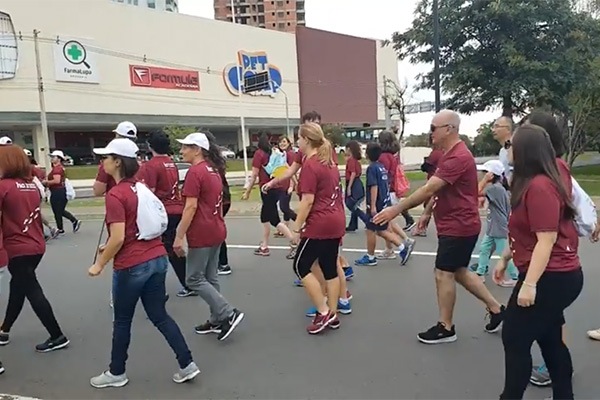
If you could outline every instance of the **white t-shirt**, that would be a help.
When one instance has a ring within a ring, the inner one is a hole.
[[[499,161],[501,161],[504,166],[505,170],[505,177],[509,183],[512,176],[512,168],[509,163],[508,152],[509,151],[505,148],[503,146],[500,150],[499,155]]]

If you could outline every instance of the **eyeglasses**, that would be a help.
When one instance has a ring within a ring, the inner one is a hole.
[[[438,129],[447,127],[451,127],[454,126],[450,124],[446,124],[444,125],[438,126],[431,124],[430,127],[430,132],[432,133],[436,131]]]

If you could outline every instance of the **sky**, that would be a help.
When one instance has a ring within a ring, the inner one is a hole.
[[[414,10],[419,0],[307,0],[305,5],[307,26],[313,28],[355,36],[376,39],[390,39],[394,32],[407,30],[412,24]],[[416,77],[419,73],[428,71],[433,66],[425,65],[412,65],[407,61],[401,61],[399,65],[399,82],[408,84],[409,90],[409,103],[434,100],[433,91],[415,91]],[[179,12],[212,19],[214,18],[213,0],[179,0]],[[489,122],[497,116],[498,112],[486,112],[462,117],[462,132],[470,136],[475,136],[477,128],[482,124]],[[408,115],[407,134],[419,134],[426,132],[432,117],[433,113],[424,113]]]

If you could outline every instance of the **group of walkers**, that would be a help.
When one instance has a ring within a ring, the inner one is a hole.
[[[489,318],[483,330],[491,334],[501,329],[505,355],[505,384],[500,399],[522,399],[528,383],[552,385],[554,399],[573,399],[572,360],[564,339],[564,310],[576,300],[583,287],[583,274],[578,255],[579,236],[574,217],[580,212],[573,200],[574,186],[569,168],[560,157],[564,151],[561,133],[552,115],[534,112],[514,131],[510,118],[500,118],[494,126],[495,137],[502,145],[500,160],[486,163],[482,168],[486,175],[479,183],[475,159],[459,136],[460,117],[448,109],[435,115],[430,128],[433,151],[421,168],[429,174],[425,185],[403,199],[398,141],[393,132],[381,132],[378,142],[367,145],[366,188],[362,181],[362,150],[354,140],[347,145],[345,187],[341,184],[336,152],[324,135],[317,112],[304,116],[298,132],[298,149],[294,152],[286,138],[274,148],[264,135],[252,163],[252,178],[242,198],[247,200],[257,179],[261,190],[263,235],[255,255],[269,256],[270,226],[289,241],[293,270],[314,307],[306,313],[313,318],[307,329],[309,335],[342,327],[338,314],[351,314],[350,295],[345,281],[354,274],[340,251],[345,234],[356,231],[361,220],[367,229],[367,254],[354,264],[373,266],[379,260],[400,257],[401,264],[407,263],[416,242],[405,233],[413,229],[415,236],[425,235],[432,215],[436,225],[438,246],[434,272],[439,308],[438,322],[416,336],[424,344],[452,343],[458,338],[453,320],[457,282],[485,305]],[[245,316],[220,293],[218,275],[231,273],[227,258],[225,215],[231,202],[224,159],[211,133],[194,133],[179,141],[184,161],[192,164],[180,189],[177,167],[169,156],[171,140],[162,132],[153,132],[148,140],[153,159],[141,165],[138,159],[137,129],[131,122],[122,122],[115,131],[117,137],[104,148],[94,150],[102,159],[93,193],[106,196],[106,226],[109,234],[88,274],[97,277],[109,263],[113,263],[112,297],[115,310],[110,368],[90,381],[96,389],[127,385],[126,362],[136,304],[140,299],[151,322],[157,327],[175,353],[179,368],[172,378],[178,384],[195,378],[200,372],[176,322],[167,314],[165,280],[170,262],[181,285],[180,297],[199,296],[210,306],[210,319],[194,328],[197,334],[217,334],[218,340],[227,340]],[[39,188],[32,179],[36,169],[23,149],[10,143],[0,145],[0,267],[7,265],[11,278],[7,312],[0,328],[0,345],[9,344],[9,334],[26,298],[51,337],[35,348],[42,353],[67,347],[69,342],[56,320],[35,273],[45,251]],[[139,181],[146,185],[163,204],[169,221],[163,234],[149,240],[138,240]],[[53,168],[41,183],[50,187],[60,200],[51,208],[64,217],[64,169],[60,166],[63,156],[54,151]],[[489,291],[484,282],[493,248],[502,255],[493,272],[494,283],[514,289],[504,306]],[[481,245],[479,264],[468,268],[481,231],[480,208],[487,201],[488,223]],[[534,341],[539,344],[546,366],[532,367],[531,348]],[[417,223],[407,211],[423,204],[425,208]],[[300,199],[296,212],[290,209],[290,199],[295,191]],[[375,255],[377,236],[385,240],[385,250]],[[393,220],[402,214],[407,222],[403,230]],[[590,237],[597,242],[600,230],[598,225]],[[81,224],[74,218],[73,227],[76,232]],[[351,215],[346,225],[345,204]],[[285,218],[281,222],[278,204]]]

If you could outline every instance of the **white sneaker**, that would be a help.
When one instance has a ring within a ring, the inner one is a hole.
[[[116,376],[110,373],[110,371],[106,371],[98,376],[91,378],[90,383],[94,388],[122,387],[126,385],[129,381],[126,374],[118,375]]]
[[[591,330],[587,332],[588,337],[591,339],[595,340],[600,341],[600,329],[595,329],[597,330]]]
[[[511,288],[515,287],[518,281],[518,280],[509,279],[507,280],[503,280],[500,284],[501,287],[507,288]]]
[[[380,260],[395,260],[397,257],[396,253],[392,250],[389,251],[387,250],[381,252],[376,255],[376,258]]]
[[[200,375],[200,370],[194,362],[191,362],[185,369],[181,369],[173,375],[173,381],[179,384],[194,379],[199,373]]]

